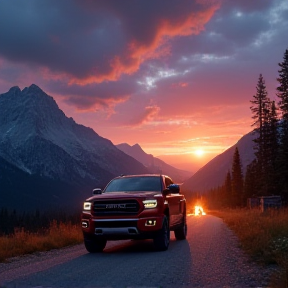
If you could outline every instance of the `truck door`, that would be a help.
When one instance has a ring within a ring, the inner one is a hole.
[[[182,221],[181,207],[182,205],[181,201],[182,197],[183,196],[178,193],[171,193],[166,196],[169,206],[170,216],[170,226],[174,226],[181,223]],[[165,178],[165,183],[166,189],[169,185],[173,184],[173,182],[170,178],[166,177]]]

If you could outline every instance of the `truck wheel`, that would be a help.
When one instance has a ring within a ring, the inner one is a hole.
[[[182,240],[186,239],[187,233],[187,224],[185,222],[184,220],[184,222],[181,226],[181,227],[174,230],[175,238],[178,240]]]
[[[84,243],[85,247],[88,252],[93,253],[102,252],[106,246],[107,240],[98,239],[96,240],[88,240],[84,239]]]
[[[164,251],[168,249],[170,241],[170,231],[168,221],[166,216],[165,215],[163,222],[161,230],[159,231],[154,239],[154,244],[157,250],[162,251]]]

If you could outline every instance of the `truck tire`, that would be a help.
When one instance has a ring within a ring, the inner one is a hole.
[[[161,251],[165,251],[168,249],[170,241],[170,231],[168,221],[166,215],[163,220],[162,228],[161,229],[157,234],[154,239],[154,244],[157,250]]]
[[[107,240],[99,239],[87,240],[89,239],[84,239],[84,244],[87,251],[91,253],[98,253],[103,251],[105,247],[106,246]]]
[[[176,240],[185,240],[187,235],[187,224],[185,222],[184,220],[180,228],[175,229],[174,232]]]

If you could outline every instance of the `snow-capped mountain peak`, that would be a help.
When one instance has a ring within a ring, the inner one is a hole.
[[[0,95],[0,156],[17,167],[32,174],[39,173],[48,177],[69,178],[74,174],[84,178],[96,179],[100,174],[113,175],[117,175],[133,171],[132,167],[135,166],[135,171],[145,172],[145,168],[141,164],[130,157],[127,161],[123,161],[127,156],[116,148],[109,140],[101,137],[90,128],[77,124],[72,118],[68,118],[58,106],[55,100],[36,85],[32,84],[21,91],[19,87],[13,87],[6,93]],[[71,170],[69,175],[67,175],[67,170]]]

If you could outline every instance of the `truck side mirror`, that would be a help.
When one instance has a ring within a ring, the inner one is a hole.
[[[172,193],[178,193],[179,195],[180,191],[180,186],[177,184],[172,184],[167,187],[170,191]]]
[[[167,188],[163,190],[163,195],[166,196],[172,192]]]
[[[93,189],[93,190],[92,194],[95,195],[103,194],[102,193],[102,192],[101,188],[97,188]]]

